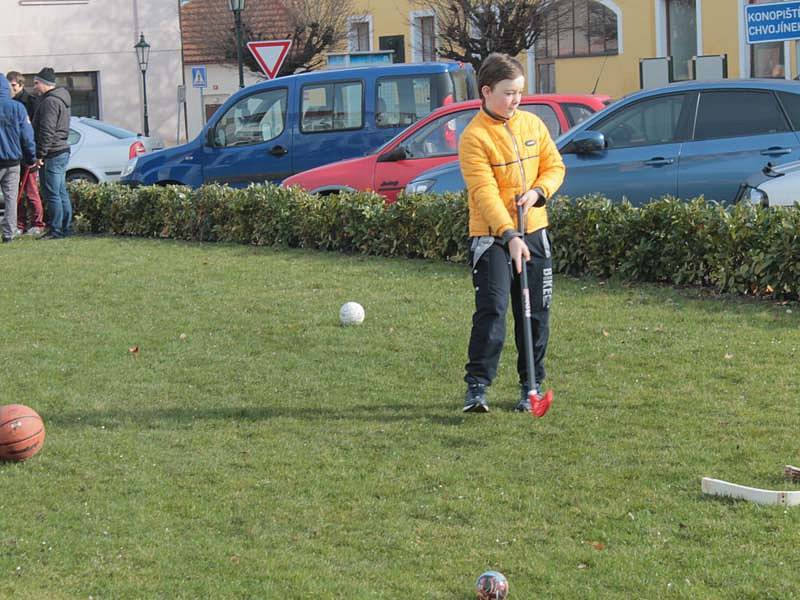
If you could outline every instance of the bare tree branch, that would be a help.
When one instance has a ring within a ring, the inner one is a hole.
[[[288,39],[292,39],[292,48],[279,75],[289,74],[299,71],[315,70],[325,64],[324,52],[346,41],[348,33],[348,19],[353,13],[352,0],[283,0],[286,8],[290,35]]]
[[[414,0],[418,6],[433,11],[437,25],[437,52],[440,57],[471,63],[476,69],[491,52],[500,52],[515,56],[533,47],[544,28],[546,13],[562,4],[564,0]]]
[[[242,14],[243,44],[243,64],[252,71],[260,73],[260,67],[244,45],[249,41],[288,39],[292,40],[292,46],[281,67],[278,76],[318,69],[325,65],[325,52],[337,47],[348,38],[348,17],[353,14],[352,0],[280,0],[282,18],[265,19],[258,13],[245,10]],[[232,22],[229,27],[209,27],[209,31],[217,30],[211,43],[228,59],[237,60],[235,29]]]

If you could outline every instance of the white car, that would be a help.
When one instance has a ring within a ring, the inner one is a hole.
[[[94,183],[118,180],[129,160],[142,154],[164,148],[164,142],[160,138],[143,136],[131,131],[89,117],[72,117],[70,122],[69,141],[71,152],[66,174],[67,181],[84,180]]]
[[[791,207],[800,202],[800,161],[796,161],[776,166],[769,163],[759,172],[747,178],[740,187],[735,201],[748,201],[754,204],[768,207],[787,206]]]

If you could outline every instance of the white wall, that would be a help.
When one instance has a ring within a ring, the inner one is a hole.
[[[98,71],[99,116],[102,120],[139,132],[143,131],[141,75],[133,47],[142,31],[151,48],[147,77],[149,123],[151,135],[159,135],[168,143],[174,144],[177,124],[177,86],[183,82],[179,14],[179,0],[0,0],[0,12],[3,16],[3,25],[0,29],[0,71],[16,70],[25,73],[35,73],[45,66],[51,66],[57,72]]]

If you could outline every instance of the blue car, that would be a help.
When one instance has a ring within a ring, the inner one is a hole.
[[[685,82],[630,94],[557,138],[556,143],[566,164],[566,179],[557,194],[574,197],[597,193],[614,200],[626,198],[633,204],[641,204],[668,195],[686,199],[700,196],[726,203],[733,202],[742,181],[751,174],[759,171],[769,162],[775,165],[800,159],[800,83],[795,81],[745,79],[735,80]],[[464,190],[465,186],[457,161],[421,173],[407,185],[406,193],[439,193]]]
[[[242,187],[252,183],[279,182],[292,174],[346,158],[361,156],[376,148],[416,121],[443,105],[477,97],[475,74],[470,64],[438,62],[324,70],[282,77],[243,88],[234,94],[215,112],[196,139],[189,143],[132,159],[123,172],[121,182],[128,185],[179,184],[195,187],[213,182]]]

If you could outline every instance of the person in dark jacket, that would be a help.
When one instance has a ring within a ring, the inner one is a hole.
[[[66,170],[70,154],[70,147],[68,141],[70,118],[71,96],[65,88],[56,86],[55,74],[53,68],[45,67],[34,78],[34,88],[39,97],[33,120],[36,141],[37,163],[42,169],[42,179],[47,208],[48,233],[42,239],[61,238],[71,234],[72,206],[66,186]]]
[[[17,71],[9,71],[6,75],[10,88],[11,92],[13,98],[25,106],[29,118],[32,122],[37,99],[25,89],[25,79],[23,74]]]
[[[2,223],[2,242],[11,242],[16,236],[16,211],[20,172],[20,162],[24,161],[26,165],[32,165],[36,159],[36,150],[33,132],[30,121],[24,107],[12,99],[8,82],[4,76],[0,74],[0,186],[5,202],[5,213]]]
[[[17,202],[17,226],[20,231],[32,235],[40,235],[44,233],[43,208],[39,188],[38,170],[34,168],[25,171],[23,166],[21,177],[24,181],[24,185]],[[6,74],[13,99],[23,104],[32,122],[36,103],[36,97],[30,94],[24,87],[25,81],[24,75],[17,71],[11,71]]]

